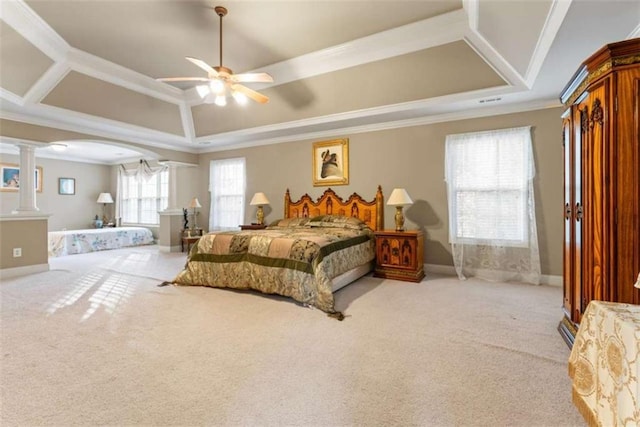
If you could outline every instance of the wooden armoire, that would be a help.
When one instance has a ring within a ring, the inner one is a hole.
[[[572,346],[581,317],[590,301],[595,300],[640,304],[640,289],[633,287],[640,271],[640,38],[605,45],[585,61],[562,92],[560,99],[567,108],[563,115],[564,201],[563,306],[565,315],[558,328],[568,345]]]

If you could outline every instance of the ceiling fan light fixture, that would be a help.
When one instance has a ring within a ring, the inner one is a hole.
[[[237,91],[233,91],[232,94],[232,95],[238,104],[242,105],[246,105],[248,102],[248,97],[242,93]]]
[[[220,80],[216,79],[212,79],[209,84],[209,89],[210,87],[211,92],[218,94],[223,94],[225,89],[225,87],[224,83]]]
[[[226,96],[222,95],[217,95],[214,102],[217,105],[223,107],[221,106],[226,106],[227,103]]]
[[[232,70],[222,65],[223,51],[223,18],[227,13],[227,9],[221,6],[216,6],[214,9],[220,19],[219,32],[219,66],[212,66],[200,59],[188,56],[185,57],[188,61],[207,72],[208,77],[174,77],[158,78],[155,80],[166,82],[207,82],[196,87],[196,91],[203,100],[203,102],[208,104],[213,103],[222,106],[226,105],[227,87],[236,100],[240,104],[244,104],[250,99],[262,104],[268,102],[269,98],[262,94],[241,84],[242,83],[273,83],[273,77],[267,73],[261,72],[234,74]],[[240,92],[239,96],[234,94]]]
[[[199,96],[204,99],[205,98],[211,93],[211,91],[209,85],[198,85],[200,86],[196,86],[196,90]]]

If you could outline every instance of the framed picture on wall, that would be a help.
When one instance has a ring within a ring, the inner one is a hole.
[[[13,192],[18,192],[20,187],[20,168],[18,164],[14,164],[0,163],[0,178],[3,180],[0,184],[0,191]],[[35,172],[35,183],[36,191],[42,192],[42,182],[43,172],[42,167],[36,167]]]
[[[313,182],[313,186],[346,185],[349,183],[349,155],[348,146],[349,140],[345,138],[328,141],[317,142],[313,143],[312,160]]]
[[[59,194],[62,195],[75,195],[75,179],[73,178],[59,178]]]

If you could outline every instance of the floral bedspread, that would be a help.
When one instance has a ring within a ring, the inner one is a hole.
[[[48,232],[48,250],[49,256],[60,256],[127,247],[145,245],[154,243],[153,235],[149,229],[141,227],[119,227],[115,228],[91,229],[70,230],[53,232]]]
[[[272,226],[264,230],[248,230],[205,234],[191,250],[185,269],[172,282],[179,285],[194,285],[256,290],[264,293],[283,295],[305,304],[314,306],[330,314],[341,315],[335,311],[331,284],[333,278],[354,268],[372,261],[375,257],[374,234],[368,227],[351,228],[339,223],[317,223],[312,226],[307,225],[291,227]]]

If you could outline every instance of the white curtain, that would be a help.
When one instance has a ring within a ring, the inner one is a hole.
[[[209,229],[214,230],[237,229],[240,224],[243,224],[244,220],[245,180],[245,158],[228,159],[211,161],[210,168],[210,183],[211,201],[209,223]]]
[[[455,268],[459,278],[464,279],[466,275],[501,281],[518,281],[536,284],[540,283],[540,265],[534,202],[533,180],[535,173],[530,126],[492,131],[450,135],[446,139],[445,172],[449,212],[449,239],[452,249]]]
[[[168,166],[164,165],[155,167],[151,167],[147,161],[141,158],[138,165],[135,169],[127,169],[124,165],[120,164],[118,168],[117,179],[117,190],[115,210],[117,214],[116,216],[119,223],[123,215],[123,202],[122,197],[125,192],[123,180],[123,176],[134,176],[139,180],[147,181],[159,173],[168,170]]]

